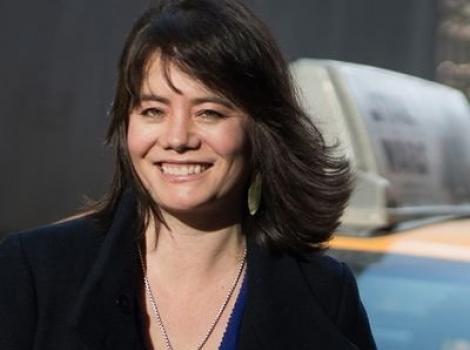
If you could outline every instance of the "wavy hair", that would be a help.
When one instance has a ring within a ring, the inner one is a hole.
[[[344,158],[333,156],[333,148],[326,145],[322,136],[298,102],[286,61],[266,26],[238,0],[162,0],[156,2],[138,19],[128,36],[119,63],[118,79],[106,141],[115,149],[116,165],[111,191],[96,205],[96,216],[103,219],[113,212],[122,193],[130,185],[137,194],[139,230],[145,229],[150,211],[161,220],[158,208],[138,179],[128,153],[126,136],[130,109],[138,102],[143,81],[149,61],[154,53],[158,52],[163,64],[173,64],[214,91],[221,93],[250,116],[249,138],[251,145],[251,169],[262,176],[262,192],[259,210],[254,216],[246,215],[244,221],[245,231],[260,243],[279,250],[297,253],[323,248],[337,225],[351,190],[351,178],[349,164]]]

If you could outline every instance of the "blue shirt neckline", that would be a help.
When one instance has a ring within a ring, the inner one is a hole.
[[[239,293],[225,330],[223,338],[219,348],[219,350],[236,350],[238,343],[238,337],[240,329],[242,315],[245,307],[247,296],[247,282],[246,271],[245,273]]]

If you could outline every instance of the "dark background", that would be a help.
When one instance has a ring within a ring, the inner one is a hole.
[[[97,199],[106,190],[112,169],[110,153],[103,145],[108,110],[112,99],[117,59],[126,34],[132,23],[147,5],[148,1],[103,0],[98,2],[89,0],[50,0],[46,2],[32,1],[0,3],[0,157],[0,234],[52,222],[75,212],[83,202],[84,195]],[[369,64],[396,70],[434,80],[436,63],[436,29],[438,18],[437,0],[245,0],[247,4],[268,23],[289,61],[299,57],[328,58]]]

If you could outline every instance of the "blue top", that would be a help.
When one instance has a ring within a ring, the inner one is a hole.
[[[238,337],[241,324],[241,320],[243,312],[245,307],[247,296],[247,283],[246,272],[245,274],[240,291],[231,314],[222,341],[220,345],[219,350],[236,350],[238,343]]]

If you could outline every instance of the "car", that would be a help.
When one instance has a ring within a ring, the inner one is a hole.
[[[336,146],[338,154],[346,156],[350,161],[355,179],[353,194],[342,218],[342,223],[331,242],[327,253],[350,265],[358,281],[358,288],[369,317],[378,348],[388,350],[470,350],[470,111],[468,101],[461,92],[452,88],[411,76],[371,66],[328,60],[301,59],[291,64],[291,71],[303,106],[324,135],[327,143]]]
[[[349,264],[355,274],[364,305],[368,313],[372,329],[379,349],[390,350],[420,349],[427,350],[470,350],[470,218],[448,218],[438,222],[422,223],[417,227],[401,231],[391,231],[371,237],[362,237],[337,234],[330,244],[329,254]]]

